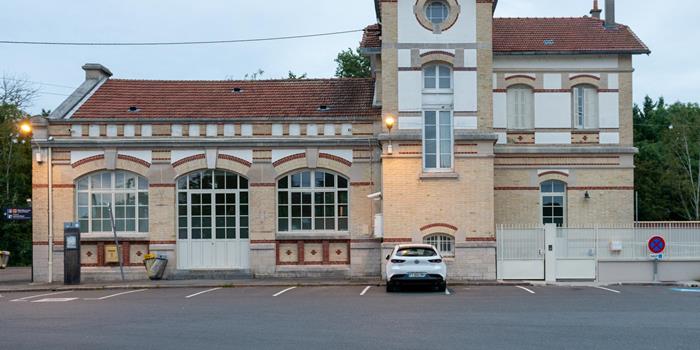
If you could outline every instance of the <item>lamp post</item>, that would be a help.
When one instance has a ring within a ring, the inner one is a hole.
[[[387,114],[385,118],[385,125],[388,129],[388,133],[390,134],[396,122],[395,116],[391,114]],[[390,143],[389,144],[387,152],[389,155],[393,154],[393,147],[391,138],[389,138]]]

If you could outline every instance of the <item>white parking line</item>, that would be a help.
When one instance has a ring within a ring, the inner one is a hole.
[[[517,286],[515,287],[526,291],[530,293],[531,294],[536,294],[535,292],[527,288],[521,286]]]
[[[598,286],[594,286],[593,288],[599,289],[611,292],[620,294],[621,292],[619,291],[607,288]]]
[[[445,294],[448,295],[450,295],[451,294],[448,288],[445,289]]]
[[[365,287],[363,291],[362,291],[360,295],[363,296],[365,295],[367,291],[372,287],[370,286],[366,286],[368,287]]]
[[[42,303],[61,302],[67,302],[76,300],[79,298],[45,298],[43,299],[31,301],[33,303]]]
[[[60,292],[48,293],[24,297],[22,298],[11,300],[11,302],[18,302],[27,301],[27,300],[41,297],[55,295],[69,293],[73,291],[62,291]]]
[[[139,290],[135,290],[118,293],[98,298],[86,298],[83,300],[104,300],[115,297],[128,294],[146,291],[146,289],[141,289]]]
[[[282,294],[291,290],[295,289],[297,287],[291,287],[286,289],[285,289],[273,295],[273,297],[276,297]]]
[[[187,299],[192,298],[196,296],[211,292],[222,289],[221,287],[217,287],[219,288],[214,288],[207,290],[202,291],[191,295],[186,296]]]

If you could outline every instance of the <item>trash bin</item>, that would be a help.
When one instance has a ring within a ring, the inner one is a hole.
[[[149,279],[154,280],[161,280],[165,271],[168,261],[167,257],[153,254],[147,254],[144,258],[144,263]]]
[[[7,266],[9,261],[10,253],[11,252],[5,251],[1,251],[0,254],[0,269],[5,269]]]

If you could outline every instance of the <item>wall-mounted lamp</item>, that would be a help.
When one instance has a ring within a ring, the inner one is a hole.
[[[385,118],[385,125],[387,128],[390,135],[391,131],[395,125],[396,121],[396,118],[391,114],[387,114]],[[390,143],[389,143],[387,152],[389,155],[393,154],[393,147],[391,139],[390,138]]]
[[[584,195],[584,199],[586,200],[590,200],[591,198],[591,196],[589,192],[587,190]]]

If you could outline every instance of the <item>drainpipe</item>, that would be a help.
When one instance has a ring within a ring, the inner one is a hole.
[[[53,202],[52,195],[53,197],[52,162],[52,148],[48,146],[48,214],[48,270],[48,282],[53,284]]]

